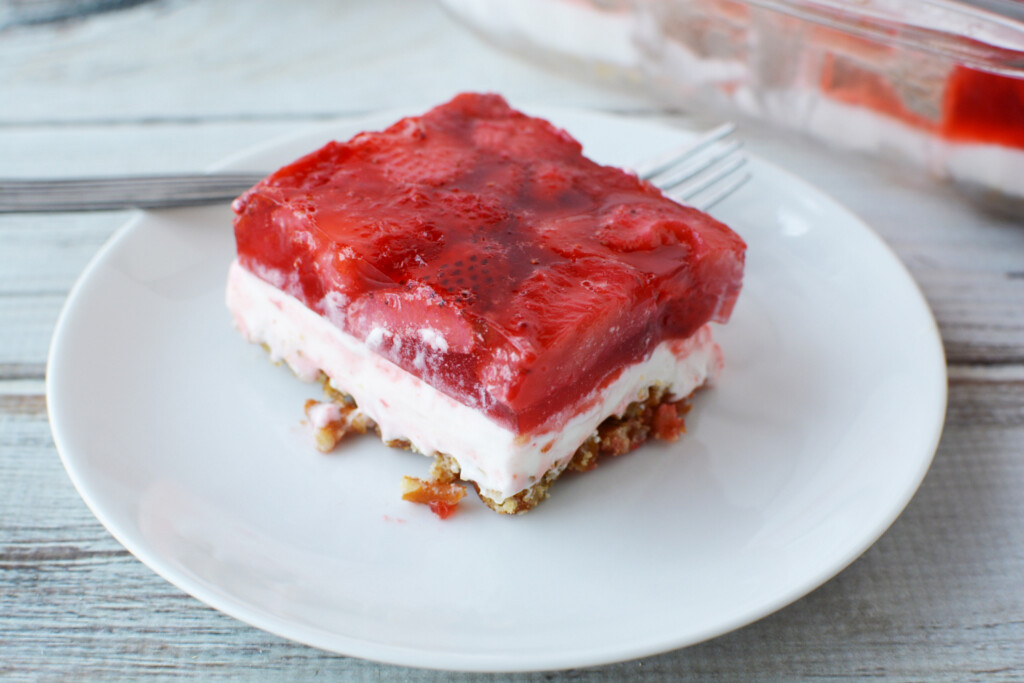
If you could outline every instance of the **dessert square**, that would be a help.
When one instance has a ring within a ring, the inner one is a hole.
[[[712,217],[666,198],[658,189],[629,173],[587,160],[578,141],[549,123],[514,110],[498,95],[463,94],[423,115],[405,118],[384,131],[363,133],[346,142],[333,142],[270,175],[234,203],[237,256],[229,275],[228,305],[243,336],[268,348],[273,359],[286,361],[302,380],[324,378],[332,401],[308,406],[308,418],[324,449],[347,433],[374,429],[385,442],[437,457],[433,483],[471,482],[492,509],[513,513],[532,509],[563,470],[591,468],[599,455],[625,453],[651,437],[674,438],[681,432],[685,398],[715,375],[723,362],[709,323],[727,321],[741,287],[745,248],[742,238]]]

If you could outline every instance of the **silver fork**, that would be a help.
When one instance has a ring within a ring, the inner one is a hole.
[[[0,213],[23,212],[60,212],[138,208],[164,208],[192,206],[230,201],[262,179],[265,174],[247,173],[191,174],[126,176],[56,179],[0,179]],[[729,140],[736,128],[728,122],[711,130],[696,139],[656,158],[638,164],[632,169],[638,176],[652,182],[673,198],[702,210],[707,210],[737,189],[750,177],[742,167],[746,160],[741,151],[742,142]]]

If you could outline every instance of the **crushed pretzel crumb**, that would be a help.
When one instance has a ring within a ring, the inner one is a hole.
[[[446,519],[454,512],[459,502],[466,494],[465,488],[457,483],[432,480],[428,481],[413,477],[404,476],[401,483],[402,499],[408,501],[427,505],[440,519]]]
[[[491,498],[474,483],[470,482],[486,505],[493,510],[505,514],[520,514],[531,509],[547,497],[549,488],[564,470],[582,472],[594,469],[602,458],[618,456],[634,450],[652,438],[674,442],[686,431],[684,417],[690,410],[689,397],[674,401],[663,386],[654,385],[635,398],[621,416],[608,417],[578,449],[573,456],[555,464],[539,481],[514,496],[499,501]],[[323,388],[329,400],[324,402],[310,400],[306,402],[305,411],[319,450],[326,452],[332,450],[341,439],[350,434],[363,434],[371,430],[380,432],[375,422],[360,411],[352,397],[336,390],[326,381]],[[466,492],[458,462],[449,455],[434,453],[434,461],[427,479],[402,477],[402,498],[407,501],[427,505],[438,517],[445,519],[454,513]],[[405,438],[384,441],[387,446],[416,451],[415,447]]]
[[[685,431],[685,422],[682,415],[687,411],[681,409],[680,403],[662,403],[656,409],[653,420],[653,430],[656,437],[662,440],[673,442],[678,440]]]
[[[332,402],[322,402],[311,399],[304,404],[304,410],[318,450],[325,453],[330,452],[347,434],[364,434],[375,426],[372,420],[357,409],[354,405]]]

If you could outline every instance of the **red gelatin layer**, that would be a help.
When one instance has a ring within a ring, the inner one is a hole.
[[[661,340],[687,337],[709,320],[727,321],[741,285],[745,245],[735,233],[709,216],[666,199],[656,188],[621,170],[596,164],[583,156],[578,142],[546,121],[512,110],[500,96],[464,94],[422,116],[405,118],[381,133],[363,133],[344,143],[333,142],[273,174],[236,201],[235,230],[241,266],[287,292],[383,356],[443,392],[522,434],[553,429],[592,391],[613,379],[623,366],[643,359]]]

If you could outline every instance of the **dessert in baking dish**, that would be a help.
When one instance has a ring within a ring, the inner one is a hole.
[[[627,172],[589,161],[574,138],[545,121],[516,112],[498,95],[463,94],[423,115],[403,119],[386,130],[331,143],[269,176],[234,202],[237,257],[230,270],[227,301],[242,334],[288,364],[302,380],[325,378],[330,401],[309,403],[306,413],[324,451],[347,433],[376,430],[385,442],[436,456],[432,481],[405,481],[405,498],[430,503],[442,515],[458,502],[458,481],[471,483],[489,507],[513,514],[533,508],[563,470],[592,468],[600,455],[626,453],[652,436],[674,440],[682,430],[686,399],[717,373],[722,361],[710,324],[727,321],[741,287],[745,244],[733,231],[704,213],[679,205]]]

